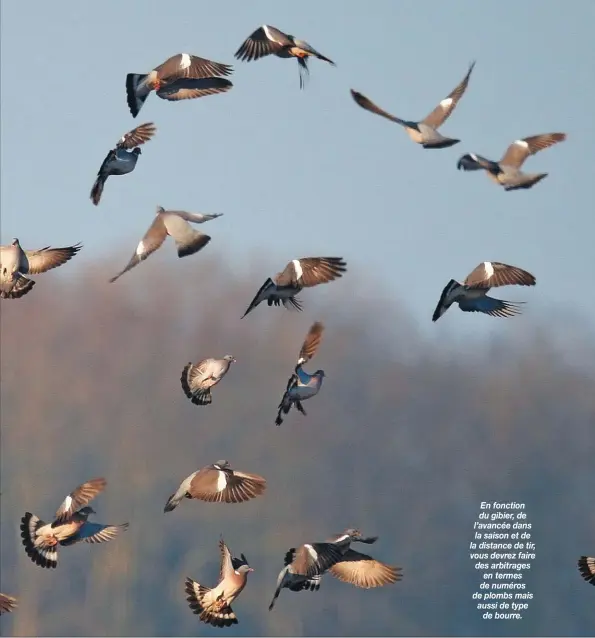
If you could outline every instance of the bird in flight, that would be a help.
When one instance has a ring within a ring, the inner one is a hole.
[[[460,142],[460,140],[443,136],[438,130],[451,115],[466,90],[475,62],[470,65],[466,75],[453,91],[437,105],[430,114],[420,121],[403,120],[383,110],[361,93],[351,89],[351,94],[356,103],[364,109],[381,116],[404,127],[411,140],[421,145],[426,149],[438,149],[450,147]]]
[[[520,302],[514,303],[497,299],[487,296],[487,292],[493,287],[511,285],[532,286],[536,284],[536,278],[528,272],[517,267],[498,262],[482,262],[468,275],[463,284],[451,279],[444,289],[432,318],[435,323],[448,309],[454,302],[458,303],[460,309],[466,312],[481,312],[492,316],[507,317],[520,314]]]
[[[296,58],[299,66],[300,90],[305,87],[306,80],[309,75],[308,58],[315,57],[336,66],[334,62],[321,54],[306,42],[289,35],[270,25],[263,25],[258,28],[246,39],[235,53],[235,57],[240,60],[249,62],[270,55],[274,55],[280,58]]]
[[[534,154],[566,139],[566,133],[548,133],[528,137],[517,140],[510,145],[501,159],[497,162],[473,153],[462,155],[457,164],[458,169],[468,171],[485,170],[489,178],[504,187],[505,191],[510,191],[530,188],[546,177],[549,173],[524,173],[521,168],[527,158]]]
[[[230,81],[221,76],[229,76],[233,71],[231,66],[216,62],[186,53],[181,53],[171,57],[148,73],[144,74],[129,73],[126,78],[126,89],[128,106],[133,117],[137,116],[151,91],[155,91],[158,97],[171,101],[197,98],[227,91],[233,86]]]
[[[131,172],[135,169],[141,150],[140,146],[148,141],[154,136],[156,129],[153,123],[149,122],[141,125],[135,128],[121,137],[115,148],[109,151],[102,164],[97,174],[97,177],[92,187],[90,197],[94,205],[98,205],[100,201],[106,180],[111,175],[123,175]]]
[[[81,249],[81,244],[60,248],[52,248],[48,246],[38,250],[23,250],[19,242],[18,238],[14,238],[12,243],[7,246],[0,246],[0,298],[9,299],[16,299],[25,295],[32,289],[36,282],[24,276],[43,273],[66,263]]]
[[[301,302],[295,298],[304,287],[311,287],[332,281],[342,276],[346,269],[346,263],[341,257],[309,257],[291,260],[283,271],[277,274],[274,279],[268,278],[259,290],[242,317],[243,318],[262,302],[266,300],[269,306],[282,304],[287,309],[293,308],[301,312],[302,308]]]
[[[226,355],[221,359],[209,358],[202,360],[196,364],[189,363],[184,367],[181,377],[181,384],[184,392],[194,405],[207,405],[212,403],[212,398],[211,389],[220,382],[227,373],[232,363],[236,363],[236,359],[231,355]]]

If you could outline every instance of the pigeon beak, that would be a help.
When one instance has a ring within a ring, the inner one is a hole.
[[[253,568],[249,567],[248,570],[248,572],[254,572],[255,570]]]

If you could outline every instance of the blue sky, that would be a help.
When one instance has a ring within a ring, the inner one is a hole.
[[[494,292],[503,299],[528,300],[525,321],[546,312],[579,314],[589,323],[595,311],[592,276],[595,265],[595,133],[591,108],[595,100],[594,2],[576,0],[572,4],[523,2],[506,11],[498,3],[385,1],[302,2],[177,0],[175,7],[154,0],[89,3],[62,0],[59,12],[50,3],[2,2],[2,138],[1,243],[17,235],[26,248],[84,242],[78,262],[114,254],[113,273],[123,267],[152,219],[156,205],[202,212],[224,212],[224,216],[201,228],[214,237],[208,249],[226,255],[238,271],[259,254],[274,264],[246,295],[248,301],[265,278],[296,256],[343,255],[355,280],[370,278],[389,297],[409,307],[415,321],[430,334],[481,334],[502,329],[502,320],[450,311],[435,327],[429,319],[443,287],[451,277],[461,279],[482,260],[499,260],[523,267],[537,275],[536,290],[506,289]],[[169,103],[151,95],[135,121],[128,112],[124,85],[127,72],[145,72],[180,51],[235,65],[230,93],[181,103]],[[511,141],[534,133],[566,131],[568,140],[527,160],[527,170],[549,172],[549,177],[530,191],[506,193],[480,173],[457,172],[457,157],[472,150],[497,160]],[[478,60],[466,94],[442,131],[463,141],[450,149],[427,151],[412,143],[400,127],[359,109],[349,95],[350,87],[359,90],[390,112],[406,119],[421,119],[462,79],[471,60]],[[244,39],[264,22],[303,38],[338,64],[336,68],[313,59],[309,86],[300,92],[296,61],[273,58],[241,64],[232,56]],[[89,200],[90,187],[106,153],[124,132],[145,121],[154,121],[159,131],[147,145],[134,174],[109,179],[98,209]],[[170,246],[164,258],[174,263],[177,258]]]

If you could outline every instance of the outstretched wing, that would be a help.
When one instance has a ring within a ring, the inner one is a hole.
[[[483,297],[470,299],[465,297],[459,300],[459,305],[460,309],[466,312],[481,312],[490,316],[509,317],[517,315],[521,313],[521,309],[520,304],[524,302],[518,302],[514,303],[486,296]]]
[[[180,78],[210,78],[214,76],[227,76],[233,73],[233,66],[220,63],[186,53],[182,53],[173,56],[157,67],[155,69],[159,78],[164,81],[171,82]]]
[[[557,143],[564,141],[566,138],[566,133],[548,133],[527,137],[523,139],[517,140],[509,146],[499,163],[508,166],[519,169],[528,157]]]
[[[471,288],[486,288],[510,285],[518,285],[529,286],[537,284],[534,276],[525,270],[499,262],[482,262],[469,274],[465,280],[465,285]]]
[[[140,125],[122,136],[117,144],[117,148],[131,149],[141,145],[150,140],[154,135],[156,131],[155,125],[151,122]]]
[[[403,126],[407,126],[407,122],[385,111],[379,107],[368,98],[361,93],[351,89],[351,94],[355,102],[362,108],[371,112],[379,115],[391,121],[399,124]]]
[[[242,44],[236,52],[234,57],[240,60],[247,61],[257,60],[268,55],[277,53],[284,47],[292,44],[287,35],[275,28],[268,25],[263,25],[255,30]]]
[[[324,326],[321,322],[317,321],[311,327],[304,341],[299,354],[298,365],[302,365],[314,357],[320,345],[324,330]]]
[[[174,81],[163,86],[156,92],[159,97],[171,101],[177,101],[187,99],[193,99],[201,97],[225,92],[232,88],[233,84],[228,79],[217,77],[210,78],[181,78]]]
[[[106,481],[104,478],[95,478],[80,485],[68,495],[66,497],[56,512],[55,517],[54,525],[60,523],[66,522],[75,512],[89,503],[94,498],[105,489]]]
[[[453,91],[444,99],[439,104],[422,122],[434,129],[438,129],[448,118],[452,113],[463,95],[466,91],[471,74],[475,65],[474,61],[470,66],[466,75]]]
[[[388,565],[376,560],[368,555],[349,549],[345,554],[340,562],[335,563],[329,570],[334,577],[344,582],[346,582],[361,588],[374,588],[394,583],[402,579],[401,568]]]
[[[219,582],[223,581],[224,579],[233,574],[234,571],[231,553],[229,549],[222,538],[220,538],[219,543],[220,556],[221,558],[220,563]]]
[[[62,265],[72,258],[81,248],[82,244],[79,243],[73,246],[61,248],[55,248],[47,247],[34,251],[24,250],[28,263],[28,274],[39,274]]]
[[[126,523],[118,525],[105,525],[97,523],[85,522],[81,527],[78,532],[69,542],[75,543],[78,542],[83,541],[94,544],[97,543],[107,542],[113,539],[129,527],[129,523]]]

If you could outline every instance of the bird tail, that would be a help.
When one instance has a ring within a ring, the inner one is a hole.
[[[186,395],[194,405],[207,405],[212,403],[212,397],[210,388],[192,388],[192,380],[196,374],[194,367],[190,362],[184,368],[180,379],[183,390]]]
[[[21,275],[20,275],[11,287],[4,287],[0,288],[0,298],[11,299],[16,299],[21,297],[28,293],[32,289],[36,282]]]
[[[99,204],[107,177],[100,174],[97,177],[93,185],[91,190],[90,197],[94,205],[98,205]]]
[[[47,546],[36,537],[36,533],[39,528],[44,526],[45,522],[27,511],[22,518],[20,527],[22,540],[26,553],[33,562],[43,568],[57,568],[58,556],[56,546]]]
[[[150,92],[147,86],[141,86],[146,78],[148,74],[135,74],[131,73],[126,75],[126,82],[127,102],[131,113],[133,117],[136,117],[140,111]]]
[[[164,508],[164,512],[166,513],[174,510],[184,498],[187,491],[181,487],[175,493],[170,496]]]
[[[226,627],[239,623],[231,607],[223,601],[221,596],[214,600],[209,600],[208,594],[213,590],[187,577],[185,583],[185,591],[187,595],[187,601],[190,608],[194,614],[199,615],[200,620],[215,627]]]

